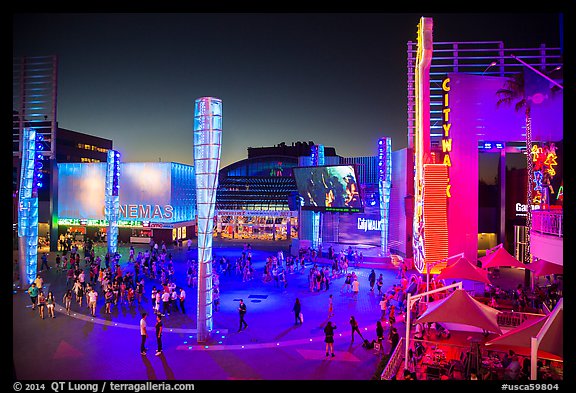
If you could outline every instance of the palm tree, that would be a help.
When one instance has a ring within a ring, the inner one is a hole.
[[[514,103],[514,109],[518,112],[524,109],[526,130],[526,146],[527,174],[527,196],[526,219],[526,228],[527,232],[526,243],[526,247],[524,251],[524,263],[531,263],[530,242],[530,235],[532,220],[531,212],[532,200],[532,190],[533,164],[531,152],[532,148],[531,115],[531,106],[525,94],[525,81],[523,73],[518,73],[505,81],[503,87],[496,92],[498,97],[497,106],[504,105],[510,105]],[[530,273],[529,269],[525,269],[525,287],[530,286]]]

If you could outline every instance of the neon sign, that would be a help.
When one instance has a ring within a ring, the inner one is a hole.
[[[443,156],[443,164],[450,168],[452,165],[450,154],[452,150],[452,140],[450,132],[451,126],[450,118],[449,95],[450,88],[449,84],[450,82],[450,78],[445,78],[442,83],[442,89],[444,93],[443,108],[442,113],[443,111],[443,136],[441,141]],[[448,176],[448,183],[446,186],[446,195],[449,199],[451,196],[451,188],[450,179]]]
[[[380,231],[381,229],[381,225],[382,221],[380,220],[375,220],[363,218],[357,218],[357,228],[358,230],[369,231]]]
[[[120,205],[120,215],[122,218],[133,219],[138,219],[142,220],[159,218],[160,219],[173,219],[173,205],[166,205],[162,206],[158,205],[127,204],[124,205]]]
[[[533,189],[534,193],[532,200],[532,204],[540,205],[544,207],[550,205],[551,196],[554,192],[551,182],[556,173],[555,165],[558,165],[557,161],[556,148],[553,142],[540,148],[537,144],[533,145],[530,152],[533,164],[533,176],[532,181],[534,185]]]

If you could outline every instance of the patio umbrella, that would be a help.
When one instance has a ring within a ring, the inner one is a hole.
[[[544,276],[553,274],[558,275],[563,275],[563,265],[556,264],[542,259],[538,259],[538,260],[525,266],[532,271],[535,276]]]
[[[445,298],[429,303],[427,309],[417,320],[417,322],[444,322],[455,323],[478,327],[491,332],[502,334],[497,322],[497,318],[499,311],[476,300],[463,289],[457,289]]]
[[[473,281],[477,281],[490,284],[487,271],[480,269],[464,257],[460,257],[457,261],[444,267],[438,276],[436,276],[436,280],[459,279],[465,279]]]
[[[513,256],[500,244],[497,250],[478,259],[482,262],[482,269],[501,267],[508,267],[527,268],[527,266],[518,260]]]
[[[532,343],[531,342],[532,337],[537,337],[547,321],[550,321],[548,330],[541,335],[541,340],[538,346],[538,357],[554,360],[563,360],[563,308],[561,304],[557,312],[548,314],[548,315],[526,321],[517,327],[485,343],[486,346],[496,347],[500,347],[504,349],[513,349],[517,354],[521,355],[530,356]]]

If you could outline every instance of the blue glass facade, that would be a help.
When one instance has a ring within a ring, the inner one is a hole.
[[[175,224],[181,222],[194,221],[196,213],[194,166],[170,162],[160,163],[121,163],[119,186],[119,226],[139,226],[143,220],[152,223]],[[58,213],[59,221],[68,220],[61,223],[74,225],[75,220],[91,220],[87,225],[107,225],[105,214],[105,189],[106,163],[59,163],[58,168],[58,184],[60,196],[58,202]]]

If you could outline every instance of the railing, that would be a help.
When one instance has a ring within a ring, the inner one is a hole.
[[[527,320],[539,318],[543,316],[543,314],[538,314],[518,312],[511,312],[505,311],[498,314],[497,319],[498,326],[508,328],[512,328],[516,327],[520,325]]]
[[[400,366],[404,359],[403,355],[404,341],[404,337],[401,337],[397,345],[381,375],[381,380],[392,380],[395,375],[397,375]]]
[[[531,230],[542,234],[563,237],[563,215],[562,211],[546,210],[532,210],[532,225]]]

